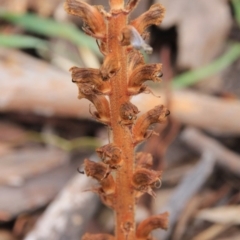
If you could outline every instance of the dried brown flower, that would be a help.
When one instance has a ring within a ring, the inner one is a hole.
[[[106,37],[106,25],[103,16],[99,11],[99,7],[95,6],[92,6],[83,1],[79,0],[67,0],[65,3],[65,10],[70,14],[75,15],[81,17],[84,22],[84,26],[83,29],[85,33],[99,39],[105,39]]]

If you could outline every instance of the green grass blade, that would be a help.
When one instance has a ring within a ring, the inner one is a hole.
[[[31,48],[46,49],[47,47],[47,41],[41,40],[37,38],[29,36],[24,35],[20,35],[12,34],[13,35],[0,34],[0,46],[4,47],[19,48]]]
[[[240,0],[232,0],[233,10],[234,10],[235,18],[239,26],[240,26]]]
[[[63,23],[58,22],[52,19],[40,17],[34,14],[26,14],[20,15],[4,11],[0,11],[0,18],[17,25],[22,27],[27,30],[35,33],[50,37],[57,37],[65,39],[77,45],[77,46],[81,46],[89,48],[95,52],[96,54],[101,55],[94,39],[88,36],[82,32],[75,26],[73,24]]]
[[[233,44],[227,52],[213,62],[206,66],[199,69],[187,72],[180,75],[174,78],[172,83],[174,88],[181,88],[189,86],[194,84],[198,82],[219,72],[227,67],[240,57],[240,44],[235,43],[237,44]]]

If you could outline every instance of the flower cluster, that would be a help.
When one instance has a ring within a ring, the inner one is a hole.
[[[164,16],[165,10],[161,4],[155,4],[146,12],[131,22],[127,23],[127,17],[140,1],[138,0],[129,0],[127,4],[120,0],[110,0],[110,11],[106,12],[102,6],[92,6],[81,0],[67,0],[65,3],[65,8],[68,13],[78,16],[83,20],[83,31],[87,34],[97,39],[98,46],[104,57],[104,60],[100,69],[72,67],[70,70],[72,75],[72,81],[78,86],[79,92],[79,99],[86,98],[94,105],[90,107],[90,112],[94,119],[108,126],[113,132],[113,139],[117,139],[116,132],[127,133],[131,139],[130,147],[125,147],[124,143],[118,144],[125,139],[116,142],[114,141],[95,150],[101,160],[100,162],[94,162],[88,159],[84,160],[84,173],[89,176],[95,179],[99,182],[99,187],[95,190],[99,195],[102,201],[116,212],[117,218],[124,199],[119,199],[119,191],[120,187],[113,173],[117,174],[123,170],[127,160],[132,162],[132,172],[127,173],[127,178],[131,181],[125,181],[127,186],[121,187],[131,190],[128,192],[134,196],[132,205],[135,205],[137,199],[145,193],[155,196],[153,189],[161,184],[161,171],[152,170],[152,156],[148,153],[141,152],[129,154],[129,149],[133,149],[140,143],[144,141],[154,134],[154,131],[149,129],[150,125],[157,123],[164,123],[170,112],[163,105],[159,105],[138,117],[139,111],[137,107],[131,101],[131,97],[138,94],[151,91],[145,83],[148,80],[160,83],[162,75],[162,65],[157,63],[155,64],[145,64],[143,56],[140,50],[151,53],[152,49],[145,41],[148,36],[147,28],[152,25],[157,25],[161,23]],[[152,239],[150,232],[154,229],[158,228],[167,229],[167,213],[150,217],[135,227],[135,223],[131,222],[130,213],[126,213],[126,221],[118,224],[116,232],[124,233],[125,239],[149,240]],[[101,240],[118,240],[123,239],[118,235],[114,236],[106,234],[85,234],[82,239]],[[111,35],[111,30],[115,25],[120,28],[115,36]],[[123,87],[118,88],[114,81],[118,81]],[[115,100],[112,100],[119,90],[121,92]],[[132,160],[130,155],[135,156]],[[121,20],[126,18],[125,22]]]

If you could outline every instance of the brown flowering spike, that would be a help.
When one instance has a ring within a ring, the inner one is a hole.
[[[93,6],[90,5],[83,1],[79,0],[67,0],[65,3],[65,10],[70,14],[78,16],[84,21],[84,25],[83,29],[85,33],[96,38],[101,39],[105,39],[106,37],[106,26],[103,15],[99,12],[99,7]]]
[[[162,105],[158,106],[137,118],[138,107],[131,103],[131,96],[144,92],[148,93],[152,91],[145,85],[145,81],[150,80],[156,82],[161,81],[162,69],[162,64],[145,64],[143,56],[139,50],[149,53],[153,50],[145,41],[149,35],[146,30],[150,25],[157,25],[161,23],[165,10],[161,4],[155,4],[145,13],[129,23],[129,14],[141,0],[109,0],[110,9],[107,13],[102,6],[91,6],[82,0],[66,0],[65,7],[68,12],[81,17],[84,22],[84,32],[96,38],[99,49],[104,56],[103,63],[99,70],[90,68],[79,68],[75,67],[71,68],[73,82],[77,84],[79,91],[79,98],[86,98],[97,108],[90,112],[95,119],[109,126],[111,133],[111,142],[95,151],[103,161],[98,163],[85,159],[84,164],[86,174],[98,180],[100,186],[91,190],[97,193],[104,204],[111,208],[115,213],[115,226],[114,237],[108,234],[84,235],[83,240],[151,240],[150,231],[158,227],[163,227],[159,216],[148,219],[140,224],[137,231],[135,214],[136,210],[136,199],[146,193],[155,196],[152,188],[160,184],[161,172],[151,170],[152,164],[152,156],[147,153],[134,153],[137,144],[151,136],[155,132],[148,129],[151,124],[165,122],[169,111]]]
[[[129,12],[133,11],[134,9],[140,1],[141,0],[129,0],[125,8],[126,11]]]
[[[150,187],[154,187],[155,186],[157,182],[159,182],[161,175],[162,172],[161,171],[157,171],[151,170],[144,168],[138,168],[133,175],[132,182],[132,184],[136,190],[145,191],[150,185]]]
[[[165,8],[160,4],[155,4],[151,6],[149,10],[141,15],[130,23],[131,25],[135,27],[140,34],[141,36],[147,28],[152,25],[159,25],[162,21],[164,17],[165,13]]]
[[[150,80],[154,82],[160,82],[163,74],[162,73],[162,64],[146,64],[135,68],[132,72],[132,73],[129,78],[128,89],[129,94],[137,94],[144,88],[146,91],[146,86],[142,84],[146,81],[149,80]]]
[[[110,112],[109,107],[109,103],[106,98],[102,95],[97,95],[96,91],[92,88],[91,84],[79,84],[79,92],[78,99],[85,98],[92,102],[95,107],[97,111],[93,111],[93,113],[90,109],[90,112],[95,119],[105,124],[108,124],[109,126]]]
[[[137,118],[136,114],[140,113],[139,112],[138,108],[135,105],[130,102],[125,102],[127,103],[122,104],[120,110],[121,124],[125,125],[129,125],[133,124],[133,123],[136,119]]]
[[[133,137],[135,145],[136,144],[150,137],[153,133],[153,131],[148,131],[149,126],[154,123],[162,123],[166,122],[166,118],[170,113],[168,109],[162,105],[158,105],[158,106],[139,117],[135,123],[135,124],[132,129]]]
[[[122,29],[121,36],[119,40],[120,40],[122,46],[126,46],[130,45],[134,48],[138,50],[139,50],[143,49],[147,54],[151,54],[152,52],[152,48],[146,43],[145,42],[139,33],[133,26],[129,25]]]
[[[135,156],[136,167],[138,168],[142,168],[151,169],[151,168],[153,164],[153,158],[151,154],[149,153],[141,152],[137,152]]]
[[[158,215],[152,216],[140,223],[137,228],[136,234],[137,240],[150,240],[154,239],[150,236],[151,231],[156,230],[154,229],[160,228],[166,230],[167,230],[168,226],[168,218],[169,214],[168,212],[164,212],[164,213]]]
[[[92,234],[86,233],[82,238],[82,240],[115,240],[114,236],[113,236],[109,234]]]
[[[102,79],[105,81],[110,79],[111,78],[116,75],[120,68],[120,65],[116,58],[117,57],[112,54],[108,54],[105,59],[102,66],[101,66],[100,70],[102,75]]]
[[[121,154],[122,152],[120,148],[111,143],[112,144],[108,144],[96,149],[96,151],[99,156],[105,164],[109,165],[110,168],[115,169],[116,169],[121,166],[122,162]]]
[[[102,80],[101,74],[99,69],[87,68],[83,68],[73,67],[69,70],[72,74],[72,81],[78,85],[79,87],[83,86],[80,84],[87,84],[91,86],[94,91],[96,90],[96,93],[101,93],[105,94],[110,92],[110,83]]]

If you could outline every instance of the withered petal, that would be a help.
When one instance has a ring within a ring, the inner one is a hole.
[[[106,26],[103,15],[99,12],[99,7],[92,6],[83,1],[79,0],[66,0],[65,4],[64,6],[66,11],[70,14],[78,16],[83,20],[85,24],[84,29],[87,34],[91,35],[96,38],[103,39],[106,37]]]
[[[133,26],[137,29],[140,34],[141,36],[147,28],[152,25],[159,25],[162,21],[164,17],[165,13],[165,9],[162,5],[157,3],[157,4],[152,5],[149,10],[141,15],[130,23]]]

